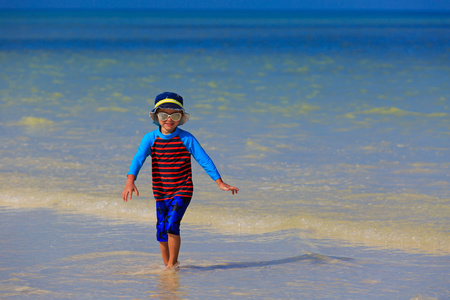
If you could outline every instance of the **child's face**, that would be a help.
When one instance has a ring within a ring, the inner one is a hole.
[[[179,123],[179,121],[173,121],[171,117],[164,121],[162,121],[158,116],[158,121],[161,127],[161,132],[166,135],[169,134],[173,133],[176,129]],[[167,109],[158,109],[157,114],[156,112],[157,117],[159,112],[160,114],[161,112],[166,113],[170,115],[174,113],[181,113],[183,112],[179,110]]]

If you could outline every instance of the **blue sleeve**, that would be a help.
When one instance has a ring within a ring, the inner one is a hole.
[[[151,147],[153,144],[156,138],[156,136],[154,132],[150,132],[144,136],[138,149],[138,150],[133,159],[129,170],[128,175],[131,174],[136,176],[137,179],[137,177],[141,168],[145,161],[148,156],[151,155]]]
[[[183,143],[195,159],[202,167],[211,178],[211,179],[215,181],[221,177],[211,158],[207,155],[206,151],[202,148],[200,144],[193,135],[186,131],[180,130],[179,135]]]

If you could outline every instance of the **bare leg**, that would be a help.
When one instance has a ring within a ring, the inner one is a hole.
[[[165,266],[167,267],[169,260],[170,255],[169,254],[169,249],[168,242],[160,242],[160,247],[161,253]]]
[[[168,268],[173,267],[178,261],[178,257],[180,249],[181,243],[181,239],[180,235],[168,234],[168,238],[169,258],[167,266]]]
[[[173,267],[178,261],[178,257],[181,244],[181,239],[180,235],[168,234],[168,242],[160,242],[160,247],[161,253],[165,266],[169,268]]]

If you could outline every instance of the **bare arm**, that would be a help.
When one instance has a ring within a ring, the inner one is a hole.
[[[129,174],[127,178],[127,181],[125,187],[123,191],[122,196],[123,201],[127,202],[128,200],[128,195],[131,202],[132,199],[132,194],[134,191],[139,198],[139,193],[137,188],[134,183],[136,178],[135,175]]]
[[[224,181],[220,178],[215,181],[218,185],[221,190],[227,191],[231,191],[233,195],[236,194],[238,194],[239,189],[236,187],[230,185],[224,182],[222,182]]]

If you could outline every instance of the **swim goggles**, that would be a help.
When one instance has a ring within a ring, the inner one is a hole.
[[[169,116],[173,121],[180,121],[182,117],[182,113],[174,113],[169,115],[169,114],[162,112],[161,112],[157,114],[158,118],[162,121],[164,121],[168,120]]]

